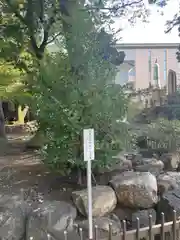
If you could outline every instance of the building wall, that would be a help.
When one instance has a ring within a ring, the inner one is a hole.
[[[142,49],[134,49],[135,53],[135,66],[136,72],[135,81],[135,85],[136,89],[140,89],[147,88],[148,86],[148,54],[148,50]]]
[[[148,49],[135,49],[136,55],[135,65],[136,69],[136,88],[146,88],[149,86],[149,82],[150,80],[153,85],[153,69],[156,58],[159,65],[160,75],[160,82],[161,86],[165,86],[167,83],[167,76],[165,79],[164,72],[164,62],[165,56],[164,49],[150,49],[151,53],[151,80],[150,77],[149,71],[148,54]],[[166,49],[167,50],[167,73],[165,74],[168,74],[168,70],[171,69],[177,72],[178,76],[180,71],[179,65],[176,58],[176,49]]]
[[[177,75],[178,84],[180,84],[180,64],[178,63],[176,58],[177,46],[172,46],[170,43],[170,46],[165,46],[162,44],[158,48],[158,44],[153,44],[155,45],[150,45],[146,47],[145,45],[134,46],[130,46],[128,50],[128,46],[122,46],[121,50],[125,52],[126,55],[125,60],[134,60],[135,62],[135,73],[136,71],[135,80],[135,85],[136,89],[139,89],[148,88],[150,81],[153,85],[153,69],[156,58],[159,65],[160,73],[160,82],[161,86],[165,86],[167,83],[168,70],[171,69],[175,71],[176,71]],[[149,67],[149,50],[151,53],[151,78],[150,80]],[[127,75],[128,74],[122,73],[117,74],[123,78],[123,75],[123,74],[125,75],[127,80]],[[121,67],[120,65],[120,72],[125,70],[123,66]],[[165,65],[165,49],[166,51],[166,57],[167,61]],[[123,80],[119,81],[116,83],[125,82]],[[165,66],[166,64],[166,69],[167,71],[165,73]]]

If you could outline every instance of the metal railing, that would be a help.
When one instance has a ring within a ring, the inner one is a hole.
[[[165,222],[165,220],[164,213],[161,214],[161,223],[159,224],[153,225],[152,218],[151,214],[150,216],[149,214],[149,226],[147,227],[140,228],[140,221],[138,217],[136,220],[136,229],[127,231],[126,223],[125,219],[122,223],[122,228],[120,234],[116,235],[113,235],[112,230],[112,224],[109,224],[109,228],[108,235],[107,237],[102,238],[98,236],[98,227],[96,224],[94,227],[94,240],[138,240],[142,239],[149,240],[154,240],[155,236],[158,236],[160,240],[178,240],[180,235],[179,236],[180,226],[180,219],[177,219],[176,215],[176,211],[173,211],[173,221],[167,222]],[[83,235],[83,229],[78,227],[76,224],[76,229],[78,233],[78,239],[80,240],[84,240],[88,239],[87,235]],[[64,240],[75,240],[76,238],[71,233],[70,235],[68,231],[64,231]],[[49,234],[48,235],[48,240],[60,240],[54,238]]]

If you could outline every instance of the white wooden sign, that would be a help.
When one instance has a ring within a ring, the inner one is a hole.
[[[88,214],[89,232],[89,240],[92,240],[93,238],[93,230],[92,205],[92,189],[91,172],[91,160],[94,160],[95,156],[94,151],[94,129],[84,129],[83,131],[84,149],[84,161],[88,162],[87,163],[87,181],[88,199]]]
[[[84,129],[83,132],[84,148],[84,161],[89,161],[94,160],[95,156],[94,151],[94,129]]]

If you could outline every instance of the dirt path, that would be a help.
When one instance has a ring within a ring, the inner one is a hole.
[[[29,190],[34,188],[37,193],[39,197],[45,200],[61,200],[70,201],[70,197],[72,190],[77,189],[77,185],[68,183],[68,177],[65,178],[57,176],[53,173],[50,173],[48,169],[41,163],[40,159],[36,153],[32,152],[24,152],[23,144],[27,137],[21,136],[8,136],[10,145],[8,149],[0,158],[0,194],[7,194],[11,196],[16,195],[22,194],[22,189],[26,196],[29,194]]]

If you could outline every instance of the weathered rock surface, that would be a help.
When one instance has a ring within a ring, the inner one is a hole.
[[[159,194],[161,195],[170,190],[176,189],[176,188],[180,187],[180,172],[166,172],[162,174],[161,174],[157,177],[158,189]]]
[[[164,164],[164,170],[169,170],[167,171],[176,170],[180,162],[180,153],[176,152],[174,153],[166,153],[162,155],[160,159]]]
[[[98,217],[93,219],[93,223],[94,227],[96,224],[98,228],[97,229],[98,236],[97,239],[106,239],[109,235],[109,224],[112,224],[111,228],[112,232],[112,235],[116,235],[120,233],[121,229],[121,223],[117,216],[113,214],[111,216],[103,217]],[[88,220],[83,220],[85,221],[77,222],[78,226],[82,228],[83,230],[84,236],[87,237],[88,235],[88,228],[89,230],[88,224]]]
[[[152,208],[143,210],[139,210],[130,208],[118,208],[114,210],[114,212],[118,217],[121,221],[126,220],[127,229],[129,230],[131,229],[135,229],[137,225],[137,220],[135,219],[139,218],[140,223],[140,227],[144,227],[149,226],[149,215],[152,215],[152,223],[155,224],[156,220],[156,211]]]
[[[144,164],[143,163],[143,158],[141,154],[137,153],[129,153],[125,154],[125,155],[128,160],[131,160],[133,168],[138,165]]]
[[[107,186],[100,186],[100,185],[92,188],[92,208],[93,216],[96,217],[104,216],[105,214],[109,213],[115,208],[117,203],[117,199],[116,195],[114,191],[111,187]],[[87,189],[83,189],[85,190],[71,192],[73,193],[72,194],[73,201],[80,213],[85,216],[88,216],[88,196]]]
[[[46,201],[43,203],[38,205],[38,208],[33,210],[31,214],[29,215],[26,228],[27,232],[26,233],[26,238],[29,239],[33,236],[33,240],[42,240],[47,239],[47,232],[51,233],[52,236],[56,236],[56,238],[60,239],[64,239],[63,231],[66,230],[70,231],[73,230],[73,222],[76,217],[77,213],[76,210],[72,205],[65,202],[58,201],[54,201],[50,202]]]
[[[155,177],[155,176],[148,172],[125,172],[119,175],[115,176],[114,176],[110,182],[111,187],[112,186],[116,193],[118,199],[118,203],[122,204],[127,207],[138,208],[151,208],[158,201],[157,192],[157,181]]]
[[[136,212],[132,213],[131,225],[132,229],[136,229],[137,223],[137,218],[139,218],[140,228],[149,226],[149,215],[153,216],[152,217],[152,220],[153,226],[156,222],[156,211],[153,209],[148,209],[146,210],[140,210]]]
[[[169,191],[162,196],[160,201],[158,202],[157,207],[157,218],[159,223],[161,219],[161,213],[164,212],[165,217],[165,221],[172,221],[173,219],[173,210],[175,210],[178,218],[179,216],[180,218],[180,189],[174,189],[176,190]]]
[[[132,217],[132,215],[136,210],[131,208],[123,207],[117,207],[113,212],[117,217],[118,215],[118,217],[121,221],[125,220],[127,221],[131,221]]]
[[[162,161],[158,160],[151,158],[153,159],[143,159],[143,163],[142,161],[141,165],[136,165],[134,168],[135,171],[144,172],[148,172],[148,171],[154,175],[157,176],[161,173],[164,167],[164,163]]]
[[[23,198],[22,197],[18,195],[13,195],[15,196],[0,194],[0,207],[9,208],[7,209],[12,209],[17,207],[22,204],[23,200]]]
[[[24,238],[25,234],[25,230],[26,218],[31,211],[31,207],[27,203],[22,201],[20,197],[16,196],[2,195],[0,195],[0,239],[13,239],[20,240]]]
[[[20,206],[13,209],[5,209],[1,208],[0,219],[0,226],[1,224],[0,231],[0,239],[15,239],[19,240],[23,239],[25,232],[25,216]]]

